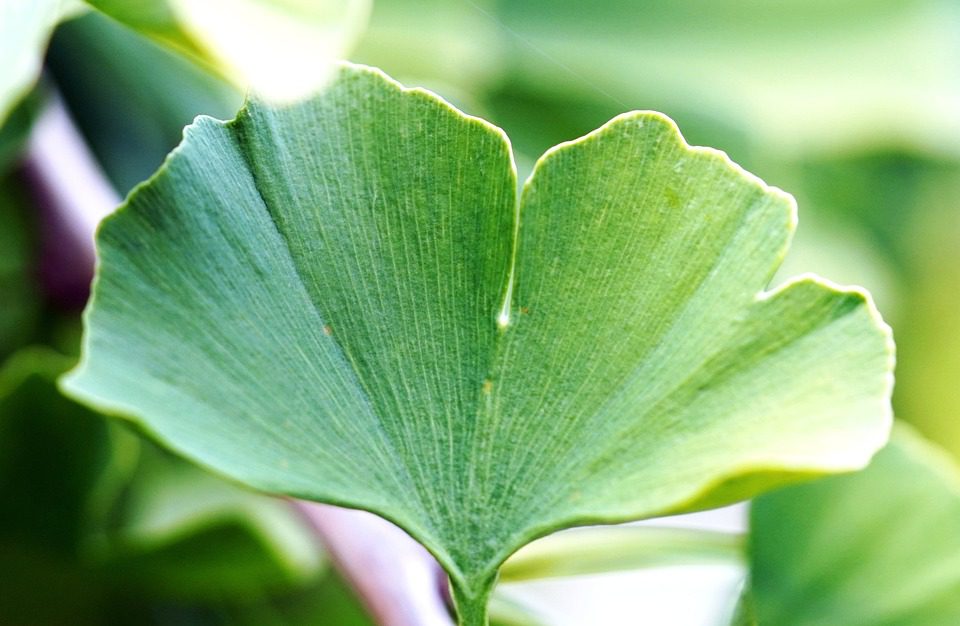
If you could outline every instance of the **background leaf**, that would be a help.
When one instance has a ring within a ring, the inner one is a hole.
[[[324,564],[320,546],[287,502],[267,498],[226,482],[150,446],[146,446],[136,474],[130,485],[122,524],[115,532],[116,565],[138,584],[158,594],[201,601],[206,598],[239,599],[273,589],[302,584],[316,577]]]
[[[647,567],[718,562],[738,562],[743,560],[743,538],[737,534],[704,530],[633,525],[575,529],[548,536],[522,548],[506,561],[500,571],[498,582],[504,583],[552,577],[633,570]]]
[[[41,307],[41,300],[34,283],[37,270],[36,255],[36,239],[25,193],[12,176],[0,174],[0,232],[0,360],[4,359],[16,349],[28,342],[32,337],[38,325],[38,313]]]
[[[943,453],[901,424],[891,442],[864,471],[793,487],[757,498],[751,512],[752,602],[760,624],[868,624],[880,626],[946,626],[960,621],[960,475],[954,463]]]
[[[897,147],[956,156],[960,126],[952,113],[960,97],[955,64],[959,15],[955,3],[942,0],[786,0],[773,3],[754,0],[722,0],[710,3],[682,0],[611,0],[598,6],[573,0],[472,0],[452,3],[433,0],[377,0],[369,27],[353,58],[377,66],[408,82],[429,85],[465,99],[473,111],[505,128],[521,155],[534,157],[553,144],[582,135],[615,114],[630,108],[659,109],[677,120],[691,142],[725,148],[740,162],[770,181],[781,172],[770,163],[845,151]],[[447,27],[435,28],[433,18],[442,15]]]
[[[519,60],[511,71],[527,84],[562,97],[561,90],[602,91],[612,99],[636,101],[660,110],[674,111],[682,122],[705,111],[724,121],[709,126],[734,125],[782,153],[831,151],[838,146],[901,142],[955,151],[960,126],[950,111],[960,100],[960,90],[948,76],[954,75],[957,13],[942,2],[923,0],[790,0],[773,3],[750,0],[722,0],[707,7],[693,0],[615,0],[590,8],[575,0],[499,0],[497,18],[510,30],[508,55]]]
[[[124,193],[150,176],[162,162],[167,153],[181,140],[183,128],[200,113],[222,117],[232,115],[242,103],[242,96],[229,85],[182,57],[94,10],[83,16],[60,25],[51,41],[47,62],[49,71],[72,116],[110,180],[120,192]]]
[[[249,87],[262,97],[279,102],[295,101],[313,93],[327,81],[334,61],[347,52],[365,24],[370,0],[90,0],[93,6],[136,30],[204,63],[241,87]]]
[[[55,392],[55,377],[69,366],[73,360],[45,351],[21,351],[0,369],[0,499],[3,503],[3,514],[0,518],[0,560],[3,564],[5,593],[0,594],[0,613],[8,623],[26,625],[59,623],[92,624],[105,601],[101,577],[83,562],[84,544],[106,523],[110,505],[124,479],[134,468],[137,442],[118,425],[107,422]]]
[[[24,150],[24,146],[32,128],[34,122],[38,116],[44,100],[42,93],[43,89],[38,87],[22,98],[9,114],[5,122],[0,121],[0,175],[5,175],[18,164]]]
[[[104,224],[99,239],[101,263],[82,364],[64,383],[71,394],[112,412],[133,415],[176,449],[260,489],[372,510],[397,522],[432,550],[450,574],[463,624],[483,624],[486,598],[499,563],[525,542],[564,526],[638,518],[724,504],[799,477],[861,467],[887,436],[892,359],[889,335],[862,291],[835,289],[811,277],[762,293],[786,250],[796,211],[789,197],[743,172],[718,152],[686,146],[672,122],[656,114],[627,114],[581,140],[556,148],[541,159],[517,206],[510,148],[501,132],[420,90],[405,90],[370,69],[345,66],[329,89],[312,101],[280,110],[253,102],[230,124],[200,119],[159,173]]]
[[[70,0],[3,0],[0,4],[0,66],[4,67],[0,75],[0,125],[4,124],[7,117],[21,98],[27,94],[39,76],[44,52],[54,27],[63,16],[75,10],[78,2]]]
[[[0,496],[4,511],[0,523],[0,551],[5,593],[0,594],[0,622],[25,626],[55,624],[121,624],[156,625],[189,623],[205,626],[242,624],[369,624],[353,597],[324,566],[322,552],[297,514],[285,503],[234,486],[153,448],[128,428],[76,404],[56,392],[55,380],[74,360],[46,349],[30,348],[16,353],[0,370]]]

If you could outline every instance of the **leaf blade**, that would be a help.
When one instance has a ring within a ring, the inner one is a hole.
[[[794,219],[792,200],[746,174],[718,152],[688,147],[671,121],[654,113],[628,113],[592,135],[547,153],[516,202],[516,173],[504,133],[421,90],[404,89],[373,69],[344,65],[327,91],[310,102],[278,110],[252,101],[233,123],[199,120],[159,173],[104,224],[99,236],[101,260],[80,366],[63,383],[68,392],[112,412],[134,416],[169,444],[214,469],[262,489],[370,510],[398,523],[434,553],[448,572],[465,623],[482,623],[497,568],[513,551],[533,539],[569,525],[623,521],[727,502],[800,477],[858,467],[881,444],[889,425],[892,344],[867,295],[807,278],[768,295],[763,289],[785,252]]]

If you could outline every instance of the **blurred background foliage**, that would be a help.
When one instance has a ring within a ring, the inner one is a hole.
[[[878,453],[868,470],[795,486],[759,497],[752,506],[751,601],[758,623],[790,626],[828,624],[948,625],[960,622],[960,567],[960,475],[954,462],[941,450],[916,435],[912,429],[902,424],[895,429],[890,444]]]
[[[916,444],[917,434],[882,455],[880,477],[832,479],[760,502],[752,520],[767,530],[754,541],[754,567],[764,567],[766,587],[757,590],[757,616],[778,615],[776,571],[804,554],[772,552],[770,546],[797,541],[822,516],[834,525],[862,523],[829,508],[854,486],[907,499],[895,517],[904,519],[933,499],[950,500],[916,464],[917,449],[938,446],[953,456],[933,463],[942,468],[960,458],[960,5],[952,0],[607,0],[375,0],[367,31],[350,59],[377,66],[404,83],[430,87],[464,110],[504,127],[513,142],[522,177],[546,148],[586,133],[627,109],[656,109],[674,117],[690,143],[721,148],[745,168],[798,197],[801,220],[793,249],[776,281],[807,270],[870,289],[896,334],[898,354],[895,412],[931,442]],[[290,508],[220,480],[155,448],[141,433],[60,398],[53,382],[78,354],[79,309],[52,297],[40,279],[44,222],[31,184],[28,137],[33,123],[50,98],[61,98],[106,174],[121,196],[151,175],[197,113],[232,118],[243,96],[223,80],[98,13],[87,13],[59,25],[51,39],[41,83],[17,105],[0,130],[0,357],[6,362],[0,373],[0,623],[8,624],[360,624],[369,623]],[[870,528],[872,542],[883,546],[888,528]],[[865,499],[857,510],[878,512],[884,503]],[[774,522],[791,516],[808,524],[792,529]],[[810,544],[818,555],[835,549],[829,541]],[[924,542],[920,531],[902,542]],[[946,540],[936,550],[960,550]]]

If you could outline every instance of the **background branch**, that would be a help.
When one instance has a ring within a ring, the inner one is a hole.
[[[446,577],[431,555],[398,527],[370,513],[303,501],[295,501],[295,505],[301,510],[321,537],[339,571],[348,580],[377,622],[385,626],[453,626],[442,596],[446,583]]]

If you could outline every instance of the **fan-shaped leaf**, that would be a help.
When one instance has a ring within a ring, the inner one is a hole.
[[[159,173],[105,223],[99,236],[100,265],[81,364],[65,384],[72,394],[110,411],[135,417],[169,444],[212,468],[262,489],[367,509],[394,520],[434,552],[451,576],[463,623],[478,624],[499,563],[522,544],[564,526],[631,519],[722,504],[801,476],[861,467],[886,438],[889,420],[891,338],[864,293],[805,278],[768,293],[763,289],[785,252],[795,218],[790,197],[764,185],[714,150],[687,147],[672,122],[655,113],[628,113],[581,140],[557,147],[541,158],[518,203],[510,147],[500,130],[460,113],[428,92],[403,89],[374,70],[345,65],[329,89],[310,102],[278,110],[253,102],[230,124],[201,118]]]

